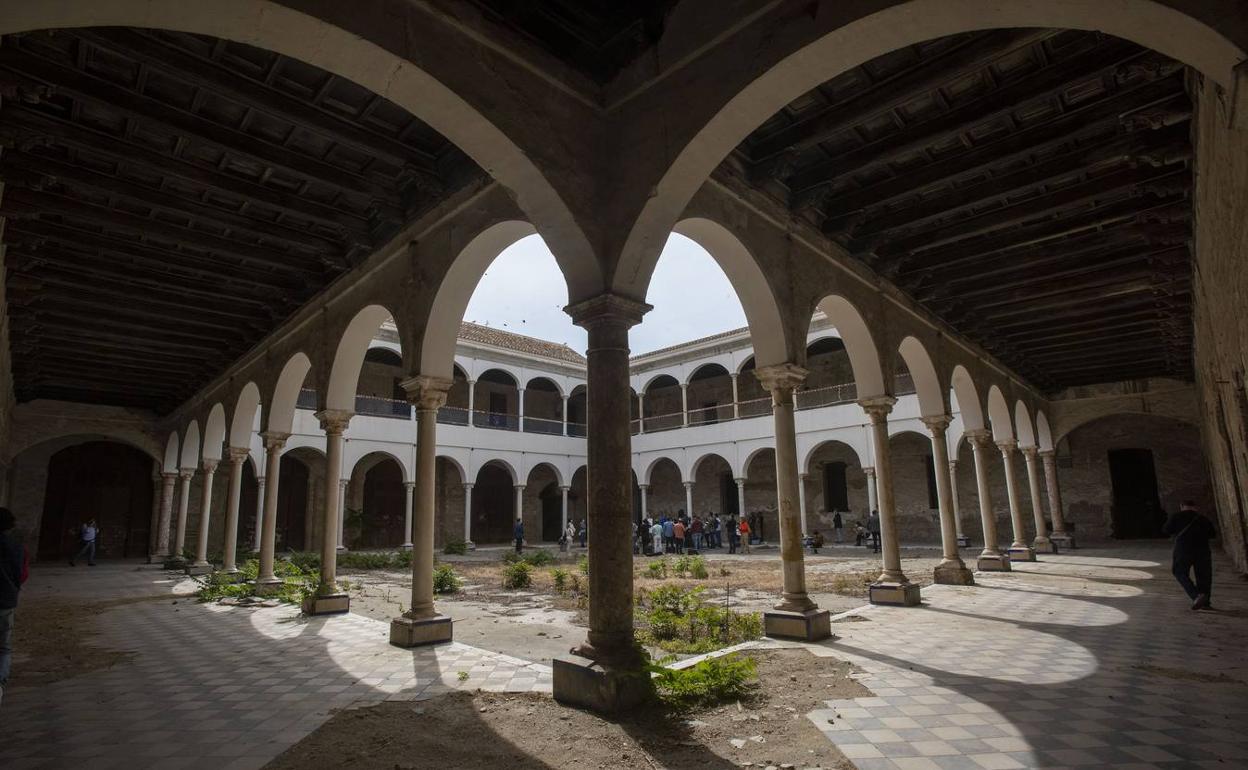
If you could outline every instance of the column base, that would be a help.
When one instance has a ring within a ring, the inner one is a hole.
[[[450,616],[434,615],[426,618],[414,619],[403,617],[393,618],[390,628],[390,645],[405,648],[449,642],[453,640],[453,624]]]
[[[1059,552],[1058,546],[1050,539],[1046,538],[1042,540],[1038,538],[1033,541],[1032,548],[1035,553],[1054,554]]]
[[[649,674],[642,669],[617,669],[605,668],[591,659],[573,655],[556,657],[553,661],[553,673],[552,686],[554,699],[560,703],[608,714],[626,712],[651,701],[653,697],[653,688]]]
[[[763,612],[764,626],[764,635],[768,637],[791,639],[812,642],[826,639],[832,636],[830,628],[830,613],[825,610],[814,609],[803,612],[772,610]]]
[[[970,586],[974,584],[973,572],[960,560],[943,562],[934,569],[934,582],[938,584]]]
[[[257,579],[254,584],[254,593],[259,596],[267,596],[274,595],[281,592],[285,584],[283,580],[279,578],[272,578],[270,579]]]
[[[413,550],[413,544],[409,542],[410,543],[405,543],[400,546],[400,550],[405,551],[409,551]]]
[[[1058,548],[1073,550],[1077,548],[1074,536],[1067,533],[1054,533],[1050,535],[1050,541],[1054,543]]]
[[[921,604],[920,586],[910,582],[900,583],[892,581],[877,581],[869,586],[868,596],[870,604],[894,606],[917,606]]]
[[[983,572],[1007,572],[1011,571],[1011,565],[1009,556],[1005,554],[982,554],[978,557],[976,570]]]
[[[197,563],[186,566],[184,570],[185,574],[189,576],[196,576],[208,574],[214,571],[214,569],[212,565],[206,562],[201,564]]]
[[[302,603],[302,610],[304,614],[312,616],[318,615],[339,614],[348,612],[350,604],[349,596],[345,593],[333,593],[335,594],[315,595],[305,598]]]
[[[1011,562],[1036,562],[1035,552],[1031,547],[1025,546],[1011,546],[1007,551]]]
[[[171,570],[182,571],[190,564],[185,558],[178,556],[170,556],[172,557],[167,557],[164,563],[164,567]]]
[[[236,569],[232,571],[219,570],[215,574],[217,579],[222,582],[231,583],[240,583],[246,580],[241,571]]]
[[[344,552],[348,550],[344,545],[339,545],[336,547],[336,551],[340,553]]]
[[[147,564],[157,564],[162,565],[171,558],[165,554],[149,554],[146,561]]]
[[[971,545],[969,537],[965,535],[959,535],[956,539],[957,547],[968,547]]]

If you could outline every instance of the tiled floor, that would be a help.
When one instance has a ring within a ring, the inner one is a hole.
[[[835,623],[836,638],[811,650],[857,663],[872,697],[830,702],[808,716],[862,770],[990,770],[994,768],[1248,768],[1248,588],[1219,561],[1215,597],[1220,612],[1193,613],[1167,572],[1164,546],[1102,551],[1082,550],[1018,566],[1012,574],[979,575],[976,588],[938,586],[923,590],[923,608],[864,608],[853,613],[867,620]],[[106,611],[98,619],[103,645],[137,652],[131,662],[39,689],[11,688],[0,711],[0,768],[259,767],[322,723],[331,709],[388,699],[418,699],[459,687],[519,691],[550,690],[550,669],[459,644],[408,652],[388,646],[386,624],[355,615],[303,620],[290,608],[245,609],[200,605],[185,599],[129,603]],[[24,603],[57,596],[97,599],[186,593],[189,583],[129,565],[92,569],[38,568]]]
[[[550,668],[457,643],[407,652],[389,645],[387,624],[352,614],[304,620],[290,607],[250,609],[203,605],[184,599],[131,603],[105,611],[98,620],[101,645],[138,653],[130,662],[38,689],[9,688],[0,709],[0,768],[239,768],[258,768],[320,725],[332,709],[387,700],[417,700],[457,688],[508,691],[550,691]],[[191,590],[186,581],[166,581],[165,573],[102,565],[92,570],[36,569],[24,603],[55,595],[99,599]]]

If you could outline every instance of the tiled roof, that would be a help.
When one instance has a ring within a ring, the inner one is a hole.
[[[688,341],[679,343],[675,345],[636,355],[631,357],[630,360],[636,360],[641,358],[674,351],[691,347],[704,343],[720,339],[728,338],[748,331],[748,327],[741,327]]]
[[[566,345],[551,342],[528,336],[468,322],[463,322],[460,327],[459,340],[475,342],[501,348],[582,365],[586,364],[586,359]]]

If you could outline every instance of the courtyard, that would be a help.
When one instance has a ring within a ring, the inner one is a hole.
[[[0,758],[5,768],[118,768],[399,767],[594,767],[609,750],[614,767],[740,767],[746,763],[887,770],[1044,767],[1239,767],[1248,761],[1248,738],[1239,727],[1248,713],[1248,667],[1238,641],[1248,629],[1248,590],[1220,555],[1216,561],[1215,612],[1192,612],[1169,575],[1166,545],[1149,543],[1064,552],[1001,574],[978,573],[976,586],[927,585],[917,608],[834,604],[833,639],[813,644],[764,640],[741,645],[756,657],[773,648],[806,648],[815,659],[793,670],[843,672],[863,689],[848,697],[821,698],[814,687],[779,735],[769,734],[767,707],[754,710],[763,720],[692,714],[680,742],[655,743],[636,730],[554,703],[547,654],[578,639],[537,637],[543,624],[479,592],[439,606],[458,621],[456,642],[407,651],[388,645],[388,624],[358,600],[349,614],[308,618],[286,605],[252,608],[196,603],[193,580],[131,562],[103,562],[92,571],[40,564],[34,569],[19,612],[14,674],[4,698],[6,740]],[[858,554],[811,557],[812,590],[816,596],[820,570],[856,570]],[[762,666],[761,690],[797,690],[778,666]],[[23,633],[23,621],[52,606],[60,622],[38,628],[44,639]],[[394,735],[395,708],[406,708],[407,729]],[[761,554],[738,569],[780,561]],[[535,652],[529,660],[510,653],[526,643]],[[443,733],[461,738],[449,747]]]

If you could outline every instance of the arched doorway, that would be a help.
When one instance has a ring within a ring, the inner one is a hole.
[[[515,504],[514,479],[509,469],[499,462],[488,462],[477,474],[472,497],[472,538],[475,543],[502,543],[511,541],[515,517]]]
[[[385,457],[368,469],[363,475],[362,507],[359,513],[359,524],[350,547],[355,548],[393,548],[407,542],[404,526],[406,518],[405,486],[403,479],[403,470],[393,458]]]
[[[554,542],[559,539],[562,527],[562,496],[558,484],[552,481],[544,486],[539,494],[541,506],[541,539],[546,542]]]
[[[153,503],[152,458],[138,449],[114,441],[91,441],[58,450],[49,460],[37,555],[39,560],[56,560],[73,554],[78,542],[78,527],[93,517],[98,524],[97,558],[136,557],[146,555]]]

